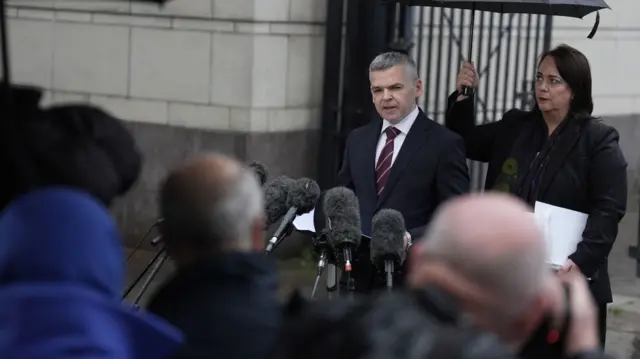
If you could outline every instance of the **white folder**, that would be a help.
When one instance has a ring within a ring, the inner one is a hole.
[[[547,244],[547,262],[553,266],[563,266],[566,262],[569,256],[576,251],[578,243],[582,241],[582,234],[585,228],[588,216],[587,214],[541,202],[536,202],[534,208],[534,217],[544,236]]]
[[[308,232],[315,233],[314,219],[314,215],[315,209],[314,209],[309,212],[304,214],[299,215],[293,220],[293,225],[297,231],[304,232]]]

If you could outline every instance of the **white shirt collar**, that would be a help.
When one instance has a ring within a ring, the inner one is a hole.
[[[394,126],[404,134],[408,134],[419,113],[419,109],[417,105],[410,114],[404,118],[395,125],[384,119],[382,127],[381,132],[383,134],[387,127]]]

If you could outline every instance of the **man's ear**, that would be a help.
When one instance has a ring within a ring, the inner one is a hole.
[[[416,97],[419,98],[422,96],[423,92],[423,84],[421,80],[419,79],[417,79],[415,84],[416,92]]]

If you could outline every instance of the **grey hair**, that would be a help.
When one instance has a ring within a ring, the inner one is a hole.
[[[264,215],[264,202],[262,190],[254,173],[246,168],[242,168],[238,178],[230,184],[227,192],[217,201],[211,204],[211,220],[210,225],[212,236],[228,241],[233,241],[242,247],[250,247],[252,225],[254,221]]]
[[[546,248],[540,246],[539,250],[523,251],[512,256],[488,260],[478,256],[463,245],[459,233],[455,228],[455,224],[442,216],[437,216],[429,227],[423,241],[422,256],[441,260],[478,285],[488,290],[498,298],[494,307],[496,319],[503,323],[507,323],[519,317],[528,307],[537,294],[541,293],[546,285],[551,273],[544,264],[546,257]]]
[[[419,76],[416,63],[414,61],[410,56],[400,52],[387,52],[378,55],[374,58],[369,67],[369,73],[373,72],[386,70],[394,66],[399,65],[403,66],[407,80],[415,81],[419,79]]]

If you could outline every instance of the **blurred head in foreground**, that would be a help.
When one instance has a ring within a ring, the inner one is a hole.
[[[460,310],[467,315],[474,325],[499,335],[505,342],[516,345],[526,340],[539,323],[546,309],[545,289],[552,278],[551,270],[546,263],[544,239],[529,208],[523,203],[513,197],[501,194],[489,193],[485,194],[461,196],[443,205],[434,217],[433,221],[424,238],[413,247],[409,281],[412,287],[436,286],[446,291],[454,297]]]
[[[161,218],[165,218],[160,228],[169,254],[178,265],[186,264],[220,252],[237,251],[255,251],[263,249],[264,207],[262,190],[255,175],[248,167],[228,157],[216,153],[197,157],[187,161],[177,168],[170,172],[162,185],[160,195],[160,204]]]

